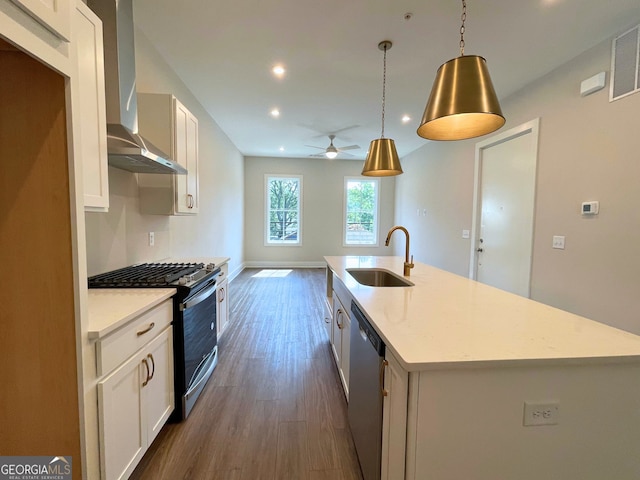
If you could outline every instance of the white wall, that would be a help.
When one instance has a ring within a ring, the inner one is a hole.
[[[531,289],[533,299],[640,334],[640,276],[640,255],[637,250],[640,238],[640,137],[638,131],[640,108],[640,93],[609,103],[608,87],[587,97],[579,97],[580,81],[605,70],[609,81],[611,42],[606,41],[501,102],[507,121],[504,131],[540,116],[540,128],[536,208]],[[471,229],[475,144],[486,137],[458,142],[431,142],[402,160],[405,174],[398,177],[396,188],[396,221],[408,227],[415,239],[413,248],[416,259],[462,275],[468,275],[470,243],[460,237],[462,229]],[[580,203],[589,200],[600,200],[600,214],[593,219],[580,216]],[[552,235],[565,235],[566,250],[551,249]],[[416,217],[416,208],[427,208],[427,217]]]
[[[387,231],[393,226],[393,203],[395,188],[395,179],[391,177],[380,179],[380,202],[379,247],[344,247],[342,234],[344,185],[344,176],[359,176],[364,162],[351,160],[331,160],[319,158],[269,158],[247,157],[245,163],[245,257],[247,265],[264,266],[274,265],[285,266],[303,266],[322,265],[324,255],[393,255],[391,248],[383,247]],[[264,246],[265,195],[264,190],[265,174],[303,175],[302,228],[302,246]]]
[[[231,258],[230,267],[231,274],[238,271],[243,264],[244,158],[182,82],[166,63],[140,30],[136,30],[136,54],[137,88],[138,92],[173,93],[199,120],[200,213],[193,216],[171,217],[139,214],[136,174],[110,167],[109,172],[110,196],[110,208],[108,213],[86,213],[88,269],[90,275],[141,262],[162,260],[168,257],[211,256],[226,256]],[[148,234],[152,230],[155,234],[155,247],[148,247]]]

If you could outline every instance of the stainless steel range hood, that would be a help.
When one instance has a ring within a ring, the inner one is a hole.
[[[115,167],[133,172],[144,173],[169,173],[186,174],[187,170],[174,161],[166,158],[166,154],[138,134],[138,129],[133,12],[132,0],[88,0],[88,5],[103,21],[105,72],[108,154],[109,164]]]

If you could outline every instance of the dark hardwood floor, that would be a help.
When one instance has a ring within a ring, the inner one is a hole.
[[[186,422],[165,426],[132,475],[131,479],[312,480],[339,480],[362,479],[347,421],[346,403],[323,326],[325,282],[325,269],[295,269],[284,275],[277,269],[274,276],[262,276],[265,270],[247,269],[229,284],[230,324],[219,341],[219,364]]]

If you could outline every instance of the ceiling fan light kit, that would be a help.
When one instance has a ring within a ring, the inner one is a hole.
[[[462,0],[463,9],[461,18],[462,24],[460,30],[460,56],[440,65],[417,133],[421,137],[431,140],[460,140],[480,136],[495,131],[504,125],[505,120],[487,68],[485,58],[473,55],[464,56],[464,37],[466,14],[466,1]]]
[[[331,144],[327,147],[320,147],[312,145],[305,145],[312,148],[317,148],[325,151],[324,153],[311,155],[309,156],[316,157],[325,157],[329,159],[334,159],[340,154],[351,156],[351,154],[347,153],[346,150],[358,149],[361,147],[358,145],[352,145],[341,147],[335,147],[332,141],[336,138],[335,134],[328,135]]]
[[[398,175],[403,173],[398,155],[395,146],[395,140],[384,138],[385,95],[386,91],[386,52],[392,47],[392,42],[388,41],[383,41],[378,44],[378,48],[384,52],[383,69],[382,115],[382,125],[381,138],[373,140],[370,145],[368,153],[363,166],[362,175],[367,176],[391,176]]]

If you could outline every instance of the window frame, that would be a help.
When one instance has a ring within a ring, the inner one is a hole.
[[[344,176],[343,195],[343,208],[342,241],[343,247],[378,247],[380,240],[379,230],[380,220],[380,214],[381,182],[379,178],[367,178],[360,176]],[[374,222],[373,230],[375,237],[375,243],[347,243],[348,195],[348,184],[353,181],[374,183],[375,185],[375,197]]]
[[[285,246],[297,247],[302,246],[302,223],[303,201],[303,175],[277,174],[264,174],[264,214],[263,218],[264,224],[264,237],[263,235],[264,246],[273,247],[287,247]],[[286,179],[297,179],[298,183],[298,208],[297,212],[298,220],[298,237],[296,241],[288,241],[284,240],[278,241],[272,241],[270,238],[270,184],[272,180],[284,180]]]

